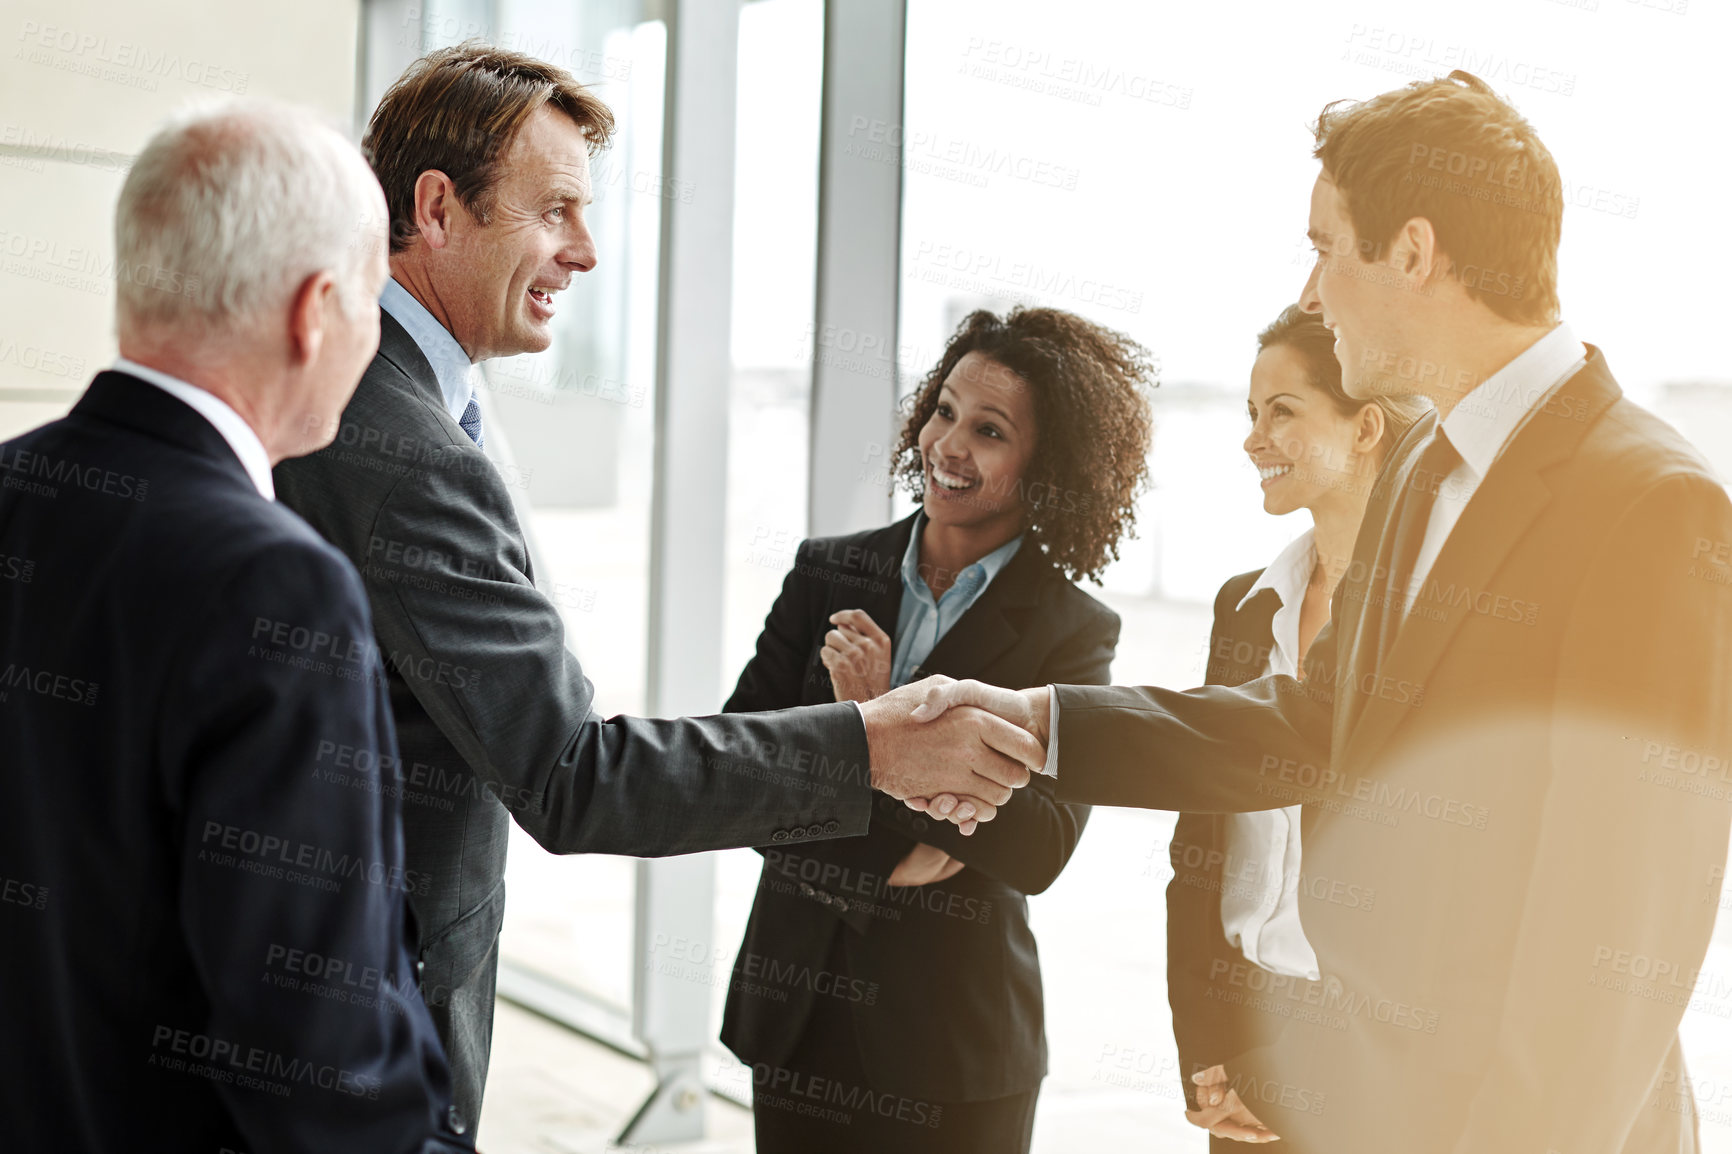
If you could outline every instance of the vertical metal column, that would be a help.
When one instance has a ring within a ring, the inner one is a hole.
[[[887,468],[895,417],[899,281],[905,0],[827,0],[821,141],[809,489],[809,532],[813,535],[841,534],[884,523],[892,508],[887,492]]]
[[[366,0],[360,11],[361,29],[358,46],[358,77],[355,114],[356,140],[360,136],[383,94],[422,52],[423,37],[422,16],[423,0]]]
[[[663,174],[668,187],[691,187],[692,196],[664,198],[662,211],[657,359],[655,471],[652,505],[647,706],[654,716],[715,712],[721,683],[730,364],[736,81],[740,0],[669,0]],[[659,1085],[619,1137],[622,1143],[659,1143],[700,1138],[705,1134],[702,1053],[709,1039],[710,986],[656,970],[656,945],[679,938],[707,944],[713,936],[714,861],[708,854],[638,863],[635,913],[633,1030],[647,1047]]]

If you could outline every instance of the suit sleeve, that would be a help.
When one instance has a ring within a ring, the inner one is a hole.
[[[220,595],[166,690],[163,764],[176,766],[182,830],[179,897],[181,929],[210,1006],[206,1021],[157,1024],[156,1032],[184,1030],[207,1036],[218,1090],[255,1151],[319,1154],[470,1149],[448,1126],[449,1072],[430,1017],[418,992],[405,921],[405,895],[421,883],[404,869],[399,803],[386,783],[397,752],[360,582],[336,552],[309,545],[277,548],[246,567]],[[338,967],[351,980],[337,998],[306,988]],[[275,642],[293,632],[313,644],[282,649]]]
[[[593,852],[656,856],[856,834],[866,829],[871,796],[865,728],[855,705],[840,703],[767,713],[661,720],[616,717],[604,720],[592,711],[593,688],[567,646],[558,607],[531,582],[508,492],[491,465],[478,476],[472,455],[454,447],[429,459],[398,482],[378,514],[364,567],[385,658],[479,777],[506,799],[516,821],[551,853]],[[419,568],[390,563],[402,542],[418,548]]]
[[[1148,687],[1054,685],[1058,713],[1056,778],[1058,799],[1101,805],[1207,813],[1249,812],[1283,807],[1325,797],[1332,784],[1329,756],[1336,669],[1334,623],[1323,627],[1306,656],[1304,680],[1273,674],[1236,687],[1208,685],[1185,691]],[[1313,772],[1296,772],[1295,767],[1315,767]]]
[[[1662,482],[1626,512],[1594,563],[1569,618],[1552,721],[1553,752],[1535,852],[1525,873],[1508,879],[1523,907],[1491,1050],[1470,1067],[1484,1072],[1453,1149],[1567,1150],[1575,1154],[1617,1154],[1644,1110],[1676,1108],[1687,1087],[1658,1085],[1659,1102],[1649,1092],[1672,1044],[1711,936],[1727,849],[1728,791],[1723,778],[1703,773],[1705,758],[1725,758],[1732,693],[1732,571],[1707,559],[1732,538],[1732,510],[1719,487],[1699,477],[1678,477]]]
[[[805,678],[810,654],[827,623],[816,616],[824,605],[813,597],[817,568],[811,561],[809,540],[796,551],[796,564],[785,578],[783,588],[767,616],[754,653],[723,709],[728,713],[771,710],[797,704],[805,698]],[[793,883],[812,885],[832,900],[822,907],[862,934],[869,931],[875,919],[869,911],[857,908],[860,893],[875,894],[882,890],[891,871],[914,844],[910,838],[879,821],[872,821],[864,835],[789,848],[758,847],[766,857],[766,869],[778,872]],[[901,802],[882,796],[877,799],[880,817],[894,809],[907,811]]]
[[[1074,852],[1090,813],[1087,805],[1056,800],[1052,780],[1037,776],[999,810],[993,821],[979,825],[973,835],[963,836],[953,823],[928,819],[900,804],[881,809],[881,817],[919,842],[935,846],[958,860],[1025,894],[1042,893],[1054,882]],[[1108,612],[1094,616],[1048,656],[1039,673],[1041,684],[1064,683],[1107,685],[1121,625],[1116,614]]]

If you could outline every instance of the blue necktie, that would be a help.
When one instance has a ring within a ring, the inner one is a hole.
[[[481,426],[481,415],[477,396],[472,392],[468,403],[459,420],[460,428],[475,442],[478,447],[484,447],[484,442]]]

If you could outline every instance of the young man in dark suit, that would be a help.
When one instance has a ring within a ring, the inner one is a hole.
[[[906,720],[918,695],[900,694],[860,705],[838,703],[764,716],[660,721],[596,716],[592,688],[565,642],[559,610],[537,586],[506,483],[482,450],[485,435],[468,370],[476,361],[546,349],[556,295],[597,259],[582,213],[590,198],[590,152],[607,144],[611,112],[563,70],[514,52],[472,45],[437,52],[414,64],[381,100],[363,143],[391,206],[391,276],[382,298],[381,341],[328,450],[284,465],[275,476],[283,499],[361,568],[388,672],[392,707],[409,777],[424,786],[405,799],[407,862],[431,880],[410,899],[420,925],[424,991],[452,1060],[459,1110],[472,1121],[480,1109],[489,1055],[509,826],[513,819],[550,851],[664,856],[756,844],[790,844],[863,832],[877,787],[900,797],[929,792],[921,783],[940,775],[974,798],[952,814],[956,821],[988,820],[1040,751],[1026,733],[982,713],[957,720],[961,758],[925,758],[936,739]]]
[[[119,359],[64,417],[0,447],[0,555],[0,739],[6,800],[0,809],[0,1107],[7,1150],[113,1152],[272,1150],[323,1154],[469,1150],[432,1021],[418,995],[403,898],[428,880],[404,863],[398,802],[389,777],[397,755],[362,586],[352,565],[272,497],[271,464],[321,447],[378,341],[372,301],[385,275],[385,203],[361,156],[337,134],[305,114],[257,105],[195,114],[158,133],[129,170],[116,215]]]
[[[1530,125],[1476,78],[1460,72],[1323,113],[1309,230],[1320,255],[1300,301],[1333,328],[1349,394],[1422,393],[1437,405],[1390,456],[1306,675],[1190,690],[1066,687],[1009,697],[968,683],[935,701],[991,701],[1008,716],[1052,727],[1048,748],[1061,800],[1227,813],[1303,802],[1307,876],[1301,915],[1324,977],[1313,995],[1228,966],[1214,993],[1281,1018],[1278,1041],[1227,1064],[1225,1079],[1199,1087],[1199,1121],[1299,1151],[1688,1151],[1696,1146],[1694,1108],[1677,1029],[1710,937],[1727,847],[1727,791],[1700,771],[1725,762],[1732,683],[1732,504],[1704,461],[1676,432],[1624,398],[1601,351],[1581,344],[1559,320],[1556,256],[1564,204],[1555,164]],[[1377,886],[1373,911],[1334,900],[1337,885]]]

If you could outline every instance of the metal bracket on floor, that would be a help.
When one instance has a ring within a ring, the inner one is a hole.
[[[691,1055],[658,1069],[659,1083],[615,1141],[619,1145],[657,1145],[698,1140],[704,1137],[704,1109],[707,1091],[702,1078],[699,1055]]]

